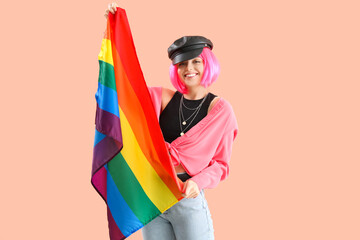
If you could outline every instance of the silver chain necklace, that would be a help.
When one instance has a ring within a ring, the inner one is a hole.
[[[200,105],[194,108],[187,107],[183,101],[181,102],[183,103],[181,103],[183,107],[184,107],[189,110],[193,111],[198,109]]]
[[[184,135],[184,133],[186,130],[191,124],[194,120],[198,114],[201,108],[201,107],[205,101],[208,95],[208,93],[203,99],[201,102],[197,107],[192,109],[191,110],[195,110],[186,120],[183,114],[183,111],[182,106],[190,110],[189,108],[186,107],[183,101],[183,94],[180,100],[179,113],[179,117],[180,129],[181,131],[180,136]],[[190,120],[188,119],[192,118],[190,122],[185,128],[186,129],[182,129],[182,125],[186,125],[188,120]]]
[[[193,111],[194,111],[186,120],[183,114],[183,110],[182,108],[178,110],[182,111],[181,112],[181,115],[183,120],[182,124],[185,125],[186,125],[186,122],[196,113],[198,109],[200,109],[203,103],[202,101],[196,108],[190,109]],[[183,99],[181,99],[180,102],[181,105],[185,107],[186,107],[184,103]],[[187,109],[189,109],[188,107]]]

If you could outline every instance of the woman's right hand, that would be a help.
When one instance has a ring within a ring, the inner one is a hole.
[[[108,8],[106,10],[104,15],[106,19],[107,17],[108,19],[108,15],[110,11],[112,14],[116,14],[115,13],[117,9],[117,7],[119,7],[116,2],[115,2],[108,4]]]

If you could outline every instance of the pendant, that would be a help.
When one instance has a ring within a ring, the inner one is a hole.
[[[185,125],[186,125],[186,121],[183,121],[182,124]]]
[[[185,134],[182,132],[181,131],[180,136],[183,136]]]

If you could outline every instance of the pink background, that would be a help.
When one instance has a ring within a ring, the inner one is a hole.
[[[171,87],[168,77],[169,61],[166,50],[173,40],[184,35],[205,35],[215,43],[214,50],[222,66],[220,78],[211,88],[212,92],[227,99],[234,108],[240,129],[233,149],[230,177],[215,189],[206,191],[215,226],[216,239],[264,240],[300,240],[337,239],[360,240],[360,162],[360,93],[360,33],[359,1],[267,1],[263,0],[247,1],[188,1],[146,1],[124,0],[119,3],[127,12],[139,59],[148,85]],[[109,1],[9,1],[1,6],[1,111],[1,224],[0,239],[95,239],[108,239],[108,235],[105,204],[90,184],[90,178],[94,132],[95,101],[98,73],[97,59],[106,22],[103,15]],[[139,231],[128,239],[142,239]]]

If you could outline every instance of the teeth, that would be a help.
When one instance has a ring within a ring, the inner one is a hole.
[[[186,75],[186,77],[192,77],[196,75],[197,74],[190,74]]]

